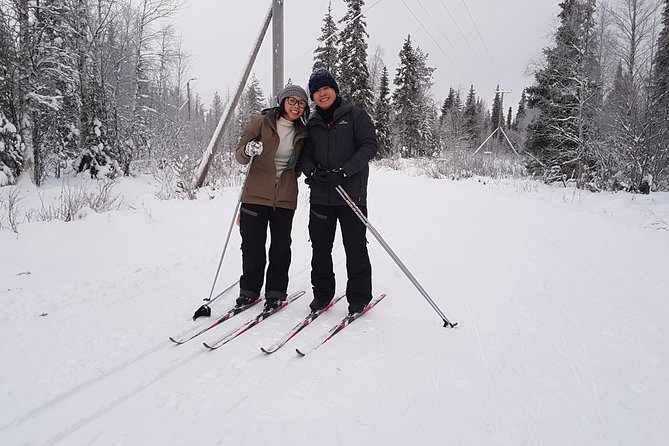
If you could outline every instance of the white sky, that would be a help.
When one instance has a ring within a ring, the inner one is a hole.
[[[532,77],[526,74],[529,62],[540,59],[541,49],[549,43],[559,7],[557,0],[386,0],[367,0],[365,14],[369,36],[368,54],[372,54],[378,44],[384,49],[384,61],[393,80],[398,61],[398,54],[407,35],[411,35],[413,44],[429,54],[428,65],[435,67],[433,97],[440,104],[451,86],[461,88],[464,96],[470,85],[491,105],[497,83],[504,90],[514,91],[505,96],[504,109],[516,108],[522,88],[532,84]],[[228,1],[202,0],[186,0],[177,18],[177,28],[182,32],[186,49],[192,55],[190,75],[198,79],[191,84],[208,105],[215,90],[224,95],[226,90],[235,91],[263,19],[271,3],[267,0]],[[306,86],[313,62],[313,51],[316,47],[328,0],[284,0],[285,62],[284,80]],[[271,91],[271,26],[253,70],[267,96]],[[333,16],[337,21],[346,13],[344,0],[332,0]]]

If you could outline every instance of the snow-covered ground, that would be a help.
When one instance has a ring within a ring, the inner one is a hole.
[[[590,193],[518,180],[441,180],[375,168],[370,177],[369,219],[451,321],[460,323],[455,329],[443,328],[441,320],[370,234],[375,293],[389,293],[383,302],[312,354],[300,359],[294,348],[308,346],[347,312],[342,301],[272,356],[263,355],[258,347],[268,346],[305,315],[310,298],[307,189],[303,187],[294,225],[290,290],[308,289],[307,295],[219,350],[207,352],[201,344],[237,327],[257,310],[235,317],[205,335],[178,347],[167,339],[197,324],[189,318],[209,292],[239,189],[229,188],[201,194],[199,200],[157,200],[152,177],[123,180],[117,187],[129,208],[70,221],[19,224],[18,235],[6,228],[0,231],[0,445],[397,445],[414,444],[507,445],[664,445],[669,435],[669,194]],[[216,289],[234,282],[240,273],[239,233],[235,229]],[[339,242],[335,254],[339,289],[344,289],[344,255]],[[53,180],[38,192],[44,196],[61,193],[62,185]],[[36,190],[23,189],[23,206],[40,202]],[[232,304],[235,292],[216,301],[214,312]]]

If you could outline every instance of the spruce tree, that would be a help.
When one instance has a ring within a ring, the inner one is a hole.
[[[413,48],[410,35],[407,37],[399,54],[400,60],[393,83],[397,86],[393,94],[394,129],[398,151],[404,156],[411,157],[431,155],[436,147],[435,129],[438,124],[434,104],[429,94],[432,84],[432,74],[434,69],[426,65],[427,57],[420,48]]]
[[[265,99],[259,81],[253,74],[241,99],[237,109],[237,119],[239,134],[240,134],[253,118],[259,115],[262,109]],[[276,99],[272,102],[276,103]]]
[[[501,103],[501,97],[499,91],[499,86],[498,84],[493,102],[491,116],[491,122],[493,130],[500,126],[504,126],[504,117],[501,108],[502,104]]]
[[[513,125],[513,130],[520,131],[524,131],[526,124],[525,122],[527,114],[526,110],[527,106],[527,99],[525,89],[521,93],[521,97],[519,101],[515,118]]]
[[[456,97],[456,93],[453,87],[450,87],[448,95],[442,104],[441,111],[440,121],[442,124],[446,116],[452,110],[455,105]]]
[[[345,24],[338,37],[339,55],[336,72],[341,95],[352,103],[367,110],[371,108],[373,96],[369,83],[369,73],[367,65],[367,44],[368,34],[366,30],[366,24],[362,9],[364,5],[364,0],[344,0],[347,4],[347,13],[339,22]]]
[[[468,92],[463,111],[463,125],[465,133],[474,146],[479,144],[480,134],[482,129],[479,117],[479,111],[477,108],[477,98],[473,83]]]
[[[595,175],[596,162],[593,153],[593,143],[596,139],[596,123],[594,118],[597,102],[600,97],[600,87],[597,83],[596,44],[593,33],[593,22],[594,0],[564,0],[560,5],[560,24],[556,32],[554,47],[544,49],[545,65],[535,72],[535,84],[527,89],[529,106],[537,110],[538,114],[528,128],[526,148],[534,156],[528,167],[534,174],[544,174],[551,170],[557,170],[571,178],[575,178],[579,187],[589,183]]]
[[[393,82],[396,88],[393,94],[394,128],[397,138],[398,149],[403,156],[412,157],[417,155],[419,141],[418,124],[419,119],[415,106],[420,94],[417,69],[418,62],[412,45],[410,36],[408,36],[399,55],[400,61]]]
[[[321,28],[321,36],[317,39],[320,43],[314,52],[314,63],[311,71],[323,68],[331,72],[335,77],[337,76],[336,69],[338,54],[336,45],[337,37],[337,27],[331,12],[331,0],[328,5],[328,9],[326,14],[323,19],[323,24]]]
[[[387,68],[384,66],[381,74],[378,97],[374,109],[374,119],[378,145],[377,158],[386,158],[392,155],[392,144],[390,127],[391,115],[392,112],[390,99],[389,76]]]
[[[4,11],[0,11],[0,187],[9,184],[13,184],[21,172],[21,167],[23,163],[23,156],[21,152],[21,140],[19,135],[17,110],[14,100],[14,87],[17,83],[18,52],[15,44],[16,40],[12,38],[14,32]]]
[[[463,113],[459,90],[457,91],[451,87],[449,93],[442,106],[440,120],[440,130],[439,134],[441,139],[441,146],[446,151],[458,150],[465,149],[468,145],[468,137],[465,131],[463,123]]]

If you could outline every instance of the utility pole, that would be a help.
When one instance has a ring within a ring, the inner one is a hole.
[[[273,95],[276,99],[284,86],[284,17],[283,6],[284,0],[273,0],[272,7],[273,55]]]
[[[503,135],[515,154],[518,156],[520,156],[504,131],[502,127],[502,121],[501,121],[503,106],[503,99],[504,93],[510,93],[513,91],[499,91],[499,85],[495,91],[496,95],[500,93],[500,100],[497,127],[474,152],[473,155],[476,155],[481,148],[499,131]]]

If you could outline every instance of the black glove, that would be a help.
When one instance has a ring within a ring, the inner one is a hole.
[[[346,177],[346,175],[343,169],[341,168],[337,168],[339,169],[334,169],[330,171],[330,175],[328,179],[329,185],[333,188],[335,188],[343,183]]]
[[[331,173],[328,171],[319,170],[312,174],[311,178],[313,182],[313,184],[322,185],[329,185],[330,183],[330,179]]]

